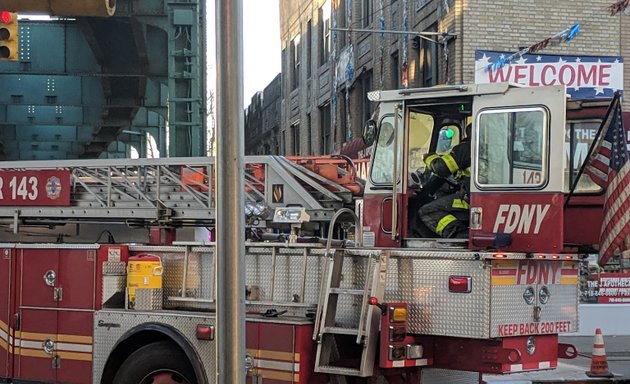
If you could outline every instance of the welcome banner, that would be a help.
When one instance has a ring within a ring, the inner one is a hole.
[[[477,50],[475,54],[475,83],[496,83],[507,82],[530,86],[539,86],[565,84],[568,92],[573,99],[611,98],[616,90],[623,90],[623,58],[611,56],[583,56],[524,54],[517,59],[499,68],[495,68],[492,64],[508,57],[513,53],[508,52]]]

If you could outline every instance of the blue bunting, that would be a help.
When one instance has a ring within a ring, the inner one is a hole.
[[[496,62],[488,65],[486,70],[497,70],[509,64],[517,58],[519,58],[525,54],[531,54],[543,50],[550,44],[565,42],[569,42],[579,33],[581,26],[578,22],[572,26],[554,35],[543,40],[509,56],[501,58]]]

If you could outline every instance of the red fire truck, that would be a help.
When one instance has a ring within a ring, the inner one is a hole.
[[[575,332],[578,326],[578,266],[582,253],[591,251],[597,220],[601,220],[601,202],[595,193],[564,206],[567,186],[575,175],[564,154],[565,140],[572,125],[594,123],[606,105],[567,102],[564,87],[526,88],[495,84],[377,92],[370,97],[379,102],[372,120],[366,126],[366,140],[375,142],[369,176],[364,184],[348,178],[349,168],[335,159],[336,171],[318,169],[316,163],[272,156],[247,158],[245,193],[249,240],[246,245],[246,332],[248,383],[301,383],[359,382],[376,377],[387,383],[420,382],[425,366],[499,374],[555,368],[559,359],[576,357],[575,347],[558,342],[558,333]],[[214,212],[214,164],[211,158],[176,158],[170,159],[2,163],[0,170],[1,265],[0,272],[0,376],[12,381],[80,383],[216,383],[215,297]],[[449,151],[460,139],[468,122],[473,122],[469,239],[418,238],[413,229],[418,207],[430,200],[434,190],[422,180],[424,153]],[[572,225],[577,216],[581,226]]]

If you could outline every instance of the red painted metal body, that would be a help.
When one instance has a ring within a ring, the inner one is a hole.
[[[248,384],[253,382],[253,376],[257,376],[262,379],[264,383],[279,384],[293,383],[298,384],[307,384],[323,382],[324,378],[314,373],[315,345],[312,339],[313,329],[313,324],[301,319],[288,320],[282,319],[264,319],[250,318],[246,323],[246,350],[254,358],[254,367],[251,371],[251,375],[247,379]]]
[[[70,171],[57,170],[17,171],[13,170],[11,171],[0,171],[0,205],[56,206],[70,206]]]
[[[502,248],[503,251],[552,253],[559,252],[563,249],[563,217],[562,212],[564,201],[562,193],[534,193],[530,194],[518,193],[501,193],[500,197],[493,193],[480,193],[471,195],[471,207],[482,208],[482,216],[481,229],[470,229],[471,244],[474,249],[480,246],[474,242],[476,236],[487,234],[506,233],[511,235],[512,240],[510,245]]]
[[[10,327],[14,333],[13,343],[9,347],[9,351],[13,353],[13,377],[17,379],[45,381],[52,382],[57,381],[75,383],[90,382],[92,373],[93,314],[95,307],[95,293],[96,249],[77,249],[44,247],[46,248],[16,248],[15,278],[15,306],[12,310],[14,319]]]
[[[391,194],[367,194],[364,196],[363,209],[364,214],[363,219],[363,223],[375,236],[375,246],[380,247],[400,247],[399,239],[393,240],[391,235],[392,227],[392,201]]]
[[[15,250],[11,248],[0,249],[0,375],[6,377],[11,377],[13,373],[13,359],[12,346],[9,341],[14,338],[13,321],[14,323],[13,310],[15,303],[14,285],[15,273],[14,269],[15,257]]]
[[[558,340],[557,335],[539,335],[534,336],[536,348],[531,356],[527,351],[528,336],[511,337],[493,340],[468,339],[462,338],[436,337],[434,344],[434,367],[439,368],[477,371],[482,373],[499,374],[556,368],[559,355]],[[467,353],[467,351],[479,351],[482,353]]]
[[[570,200],[564,211],[564,242],[567,244],[598,244],[599,240],[599,231],[591,230],[594,228],[599,228],[603,220],[603,205],[604,197],[602,193],[601,195],[581,196],[573,196]],[[583,225],[586,223],[590,225]]]
[[[392,307],[407,308],[407,304],[400,302],[384,304],[385,310],[381,317],[381,324],[379,360],[379,367],[386,370],[393,368],[404,368],[428,366],[432,366],[433,362],[433,338],[428,336],[413,335],[407,334],[407,326],[406,322],[397,322],[392,320],[391,313],[387,308]],[[408,345],[415,345],[422,349],[422,355],[412,358],[406,356],[399,358],[392,358],[392,350],[397,350],[406,349]]]
[[[415,335],[406,333],[406,322],[397,322],[392,320],[389,308],[398,307],[407,308],[407,304],[402,302],[382,303],[384,310],[381,319],[381,326],[379,358],[379,366],[383,372],[398,368],[412,368],[425,366],[429,367],[447,369],[476,371],[481,373],[500,374],[534,370],[551,369],[557,367],[559,357],[566,358],[571,358],[575,357],[576,352],[573,346],[558,344],[558,338],[556,334],[549,335],[521,336],[487,340],[434,336]],[[420,356],[407,356],[410,346],[416,346],[422,351]],[[528,341],[534,341],[535,349],[529,353],[528,351]],[[573,349],[572,353],[567,353],[567,349]],[[481,353],[468,353],[474,350]]]

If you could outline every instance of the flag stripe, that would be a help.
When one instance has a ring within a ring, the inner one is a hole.
[[[603,228],[602,232],[604,249],[608,249],[612,245],[620,246],[618,235],[624,231],[624,227],[630,227],[623,219],[628,216],[628,210],[630,206],[628,198],[630,194],[628,187],[630,183],[630,175],[628,172],[628,163],[626,162],[620,174],[612,180],[609,186],[610,194],[607,190],[607,195],[605,207],[606,212],[603,223]]]

